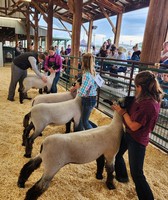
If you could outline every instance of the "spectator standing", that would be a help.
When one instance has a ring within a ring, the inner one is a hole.
[[[44,68],[46,72],[53,73],[51,72],[55,71],[55,77],[53,81],[51,89],[51,93],[57,93],[57,84],[59,80],[60,74],[60,72],[62,68],[62,60],[61,56],[55,53],[55,48],[52,46],[50,46],[49,51],[49,55],[46,57],[45,62]]]
[[[18,81],[19,83],[19,91],[20,93],[23,92],[23,81],[24,79],[27,75],[27,69],[30,68],[35,72],[37,76],[38,76],[45,82],[47,81],[46,76],[42,75],[38,69],[38,65],[39,63],[44,61],[45,59],[45,55],[43,54],[39,54],[31,52],[26,52],[16,57],[13,61],[13,62],[11,66],[11,80],[8,93],[8,98],[6,98],[10,101],[14,101],[15,92]],[[25,94],[24,98],[26,99],[30,99],[27,96],[27,94]]]
[[[60,55],[63,56],[65,55],[65,51],[63,45],[61,48]]]
[[[68,55],[69,56],[71,52],[71,45],[69,44],[66,49],[65,51],[65,55]]]
[[[55,53],[59,55],[60,55],[60,51],[58,46],[56,44],[55,49]]]
[[[22,46],[21,42],[17,42],[19,43],[16,43],[15,50],[15,57],[19,56],[20,54],[24,52]]]

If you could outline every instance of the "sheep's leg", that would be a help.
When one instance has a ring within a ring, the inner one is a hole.
[[[43,175],[41,179],[34,184],[34,186],[33,186],[27,191],[26,195],[25,200],[37,200],[38,198],[39,197],[47,190],[51,181],[54,176],[54,175],[50,177],[47,177]]]
[[[31,122],[24,130],[23,132],[22,139],[23,142],[22,143],[23,146],[25,146],[30,132],[34,127],[33,123]]]
[[[25,183],[28,179],[34,170],[38,169],[40,166],[42,161],[41,157],[37,157],[33,159],[32,159],[27,163],[25,164],[21,170],[18,180],[18,184],[17,182],[18,187],[23,188],[25,187]]]
[[[21,91],[19,91],[19,98],[20,104],[23,104],[24,97],[24,93]]]
[[[113,161],[111,165],[108,161],[106,164],[107,177],[106,184],[109,190],[115,189],[115,187],[113,183],[114,175],[113,176],[114,169],[114,165]]]
[[[66,129],[65,133],[70,133],[71,127],[71,121],[67,123],[66,124]]]
[[[102,176],[103,172],[105,163],[105,160],[104,155],[101,155],[100,157],[96,159],[97,164],[97,168],[96,177],[98,179],[103,179],[103,174]]]
[[[35,131],[28,139],[27,137],[26,143],[25,152],[24,156],[28,158],[32,157],[31,156],[32,151],[33,147],[34,140],[41,134],[41,132],[44,128],[40,130],[36,130],[36,129],[35,127]]]

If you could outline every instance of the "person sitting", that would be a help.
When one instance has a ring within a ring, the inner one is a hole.
[[[109,48],[107,51],[107,58],[116,59],[117,59],[118,55],[117,49],[115,45],[112,45],[110,50]],[[113,63],[112,65],[111,60],[105,60],[105,62],[103,64],[103,70],[106,71],[110,71],[111,67],[112,69]]]
[[[137,43],[134,47],[133,45],[133,51],[134,51],[131,57],[131,60],[139,61],[140,60],[140,56],[141,52],[142,51],[138,50],[138,45]]]
[[[118,74],[120,72],[124,72],[125,73],[127,69],[127,67],[119,65],[115,66],[112,66],[110,69],[110,73]],[[126,54],[125,56],[126,49],[124,47],[120,46],[118,49],[118,55],[116,59],[121,60],[126,60]]]
[[[161,104],[161,108],[168,108],[168,73],[163,73],[162,77],[163,78],[159,80],[159,82],[162,88],[164,93],[165,93],[164,98],[162,100]]]
[[[168,41],[167,41],[163,43],[163,50],[161,52],[161,57],[160,62],[164,64],[168,64]]]
[[[95,56],[99,57],[106,57],[107,55],[106,42],[104,42],[100,49],[99,53]]]

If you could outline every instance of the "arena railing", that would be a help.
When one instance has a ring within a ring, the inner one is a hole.
[[[164,73],[168,74],[168,65],[165,65],[157,63],[144,63],[136,61],[126,60],[120,60],[105,58],[99,58],[101,57],[95,59],[95,66],[97,73],[99,73],[106,83],[100,88],[98,88],[97,102],[96,109],[102,112],[111,117],[114,115],[111,109],[107,104],[103,102],[103,99],[107,99],[111,100],[126,96],[133,96],[135,91],[134,79],[136,74],[140,71],[145,70],[150,70],[154,72],[158,78]],[[150,142],[167,153],[168,151],[168,107],[166,108],[161,108],[160,110],[159,117],[154,129],[150,135]],[[60,79],[59,83],[68,90],[71,86],[71,79],[75,80],[76,77],[70,75],[70,70],[74,68],[67,62],[66,66],[65,64],[66,69],[63,73]],[[110,66],[121,66],[126,67],[126,71],[118,73],[119,74],[110,73]],[[81,69],[76,69],[80,74],[81,76]],[[68,57],[68,60],[73,59],[72,55],[71,57]],[[168,97],[168,94],[164,95]]]

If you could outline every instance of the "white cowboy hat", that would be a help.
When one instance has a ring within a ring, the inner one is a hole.
[[[119,52],[123,53],[127,51],[126,50],[125,48],[120,46],[118,49],[118,53]]]

